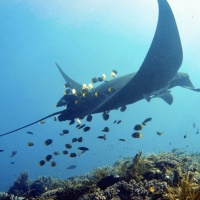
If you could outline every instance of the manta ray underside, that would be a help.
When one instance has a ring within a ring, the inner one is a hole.
[[[68,91],[75,89],[76,93],[69,92],[60,99],[57,104],[57,107],[66,106],[66,109],[57,112],[47,116],[32,123],[12,131],[0,135],[3,136],[17,131],[24,128],[32,125],[50,117],[58,115],[58,121],[72,120],[76,118],[82,118],[90,114],[91,114],[109,111],[126,105],[131,104],[143,99],[150,101],[151,98],[160,97],[169,104],[172,104],[173,98],[170,93],[170,89],[176,86],[180,86],[186,88],[199,92],[200,89],[195,89],[186,73],[180,73],[178,71],[182,63],[183,56],[181,43],[179,34],[172,10],[166,0],[157,0],[158,2],[159,12],[158,21],[155,34],[152,43],[144,60],[138,72],[125,75],[103,83],[97,87],[90,90],[88,89],[82,89],[82,85],[73,80],[64,73],[57,63],[56,64],[60,72],[68,85]]]

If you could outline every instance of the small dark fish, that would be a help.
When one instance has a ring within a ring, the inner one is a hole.
[[[54,141],[52,139],[47,139],[44,143],[46,144],[44,145],[49,145]]]
[[[65,144],[65,146],[67,149],[71,149],[72,147],[72,145],[70,144]]]
[[[102,188],[100,189],[104,190],[108,187],[113,185],[121,180],[121,178],[119,177],[115,177],[112,175],[108,176],[107,176],[103,178],[99,181],[97,183],[97,187]]]
[[[27,146],[31,147],[29,146],[34,146],[34,143],[33,142],[29,142],[28,141]]]
[[[44,159],[43,161],[42,159],[39,163],[40,166],[43,166],[45,163]]]
[[[81,129],[85,127],[87,125],[85,124],[82,125],[77,128],[80,129]]]
[[[109,118],[109,114],[107,112],[103,117],[103,118],[106,122]]]
[[[77,138],[73,138],[72,141],[72,143],[77,142],[79,140]]]
[[[70,125],[74,124],[75,122],[74,118],[73,120],[70,121],[69,124]]]
[[[123,121],[119,120],[118,119],[117,124],[119,124]]]
[[[12,157],[17,154],[17,151],[12,151],[10,158],[11,157]]]
[[[63,130],[63,132],[62,130],[63,134],[68,134],[69,132],[69,130]]]
[[[78,155],[75,153],[70,153],[69,156],[72,157],[76,157]]]
[[[115,72],[113,73],[117,74],[117,71],[116,70],[112,70],[112,72]]]
[[[1,149],[0,152],[4,152],[5,151]]]
[[[149,118],[145,119],[142,123],[143,125],[147,125],[145,124],[153,119],[152,118]]]
[[[53,153],[55,156],[59,155],[59,153],[60,152],[56,151]]]
[[[125,111],[127,107],[126,106],[122,106],[120,109],[121,112],[124,112]]]
[[[119,141],[124,141],[125,143],[125,139],[119,139]]]
[[[79,143],[83,141],[83,138],[81,137],[80,136],[77,140]]]
[[[86,147],[78,147],[79,150],[86,151],[90,149]]]
[[[184,136],[184,139],[187,138],[187,132]]]
[[[10,164],[15,164],[15,162],[10,162]]]
[[[65,150],[61,152],[65,155],[69,153],[67,152],[69,151]]]
[[[28,134],[33,134],[33,132],[27,131],[29,132],[25,132]]]
[[[97,138],[106,140],[106,135],[105,134],[102,136],[98,136]]]
[[[141,138],[142,136],[143,135],[139,132],[134,132],[132,135],[133,138]]]
[[[116,120],[115,119],[113,123],[116,123],[118,121]]]
[[[56,162],[54,161],[51,162],[51,167],[55,167],[56,166]]]
[[[193,128],[196,128],[196,123],[193,123]]]
[[[134,130],[139,131],[137,130],[142,130],[143,126],[142,124],[137,124],[136,126],[135,124]]]
[[[86,119],[86,121],[91,122],[93,117],[91,116],[93,115],[89,114]]]
[[[45,158],[45,159],[48,163],[52,158],[52,155],[47,155]]]
[[[74,169],[78,166],[74,165],[71,165],[66,168],[67,169]]]
[[[90,130],[91,128],[89,126],[85,126],[87,127],[84,127],[83,131],[86,132]]]
[[[82,125],[78,124],[77,123],[76,128],[78,128]]]
[[[164,132],[162,132],[158,131],[157,134],[157,135],[161,136]]]
[[[92,79],[92,83],[95,83],[99,80],[95,77],[93,78]]]
[[[199,134],[199,128],[197,128],[196,134]]]
[[[106,127],[101,131],[104,132],[109,132],[109,128],[107,127]]]
[[[102,83],[103,79],[102,77],[98,77],[97,79],[100,83],[101,81]]]

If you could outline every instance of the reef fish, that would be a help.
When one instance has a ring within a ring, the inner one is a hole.
[[[53,140],[52,139],[48,139],[43,143],[48,146],[48,145],[52,144]]]
[[[27,146],[30,146],[28,147],[34,146],[34,143],[33,142],[29,142],[28,141]]]
[[[66,168],[67,169],[74,169],[78,166],[74,165],[71,165]]]
[[[132,135],[133,138],[141,138],[142,136],[143,135],[139,132],[134,132]]]
[[[137,130],[142,130],[143,126],[141,124],[137,124],[136,126],[135,124],[134,130],[139,131]]]
[[[150,118],[145,119],[142,123],[143,125],[147,125],[145,124],[153,119],[149,117]]]
[[[29,134],[33,134],[33,132],[28,131],[25,133]]]
[[[45,159],[48,163],[52,158],[52,155],[47,155],[45,158]]]
[[[42,159],[39,163],[40,166],[43,166],[45,163],[44,159],[43,161]]]

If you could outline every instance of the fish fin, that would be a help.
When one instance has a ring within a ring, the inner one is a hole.
[[[173,102],[173,97],[171,93],[169,92],[167,92],[163,94],[159,97],[162,99],[168,104],[171,105]]]
[[[149,102],[151,101],[151,97],[148,95],[144,94],[143,96],[146,101]]]
[[[56,65],[61,74],[65,80],[66,82],[71,84],[71,88],[76,90],[78,92],[82,90],[82,85],[73,80],[68,76],[66,75],[59,65],[55,62]]]
[[[195,88],[197,89],[190,89],[197,92],[200,92],[200,88]]]

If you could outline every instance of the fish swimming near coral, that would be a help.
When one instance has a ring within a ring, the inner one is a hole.
[[[66,82],[65,86],[72,91],[67,93],[57,102],[56,107],[66,106],[65,109],[54,113],[27,125],[0,135],[3,136],[40,122],[40,123],[47,118],[57,116],[58,121],[70,120],[70,123],[74,122],[74,119],[81,119],[86,116],[98,113],[106,112],[114,109],[123,108],[128,104],[132,104],[145,98],[149,102],[153,98],[160,98],[170,105],[173,103],[173,97],[170,91],[172,87],[180,86],[200,93],[200,89],[195,89],[189,78],[189,74],[178,72],[178,71],[182,63],[183,55],[181,42],[178,30],[174,16],[170,7],[166,0],[158,0],[159,13],[157,26],[153,40],[146,56],[141,66],[137,72],[128,74],[120,77],[116,77],[109,81],[102,82],[99,86],[90,90],[86,88],[82,89],[82,84],[78,83],[65,74],[58,64],[55,63]],[[108,119],[110,115],[107,114],[103,116],[104,120]],[[111,93],[109,88],[113,88]]]

